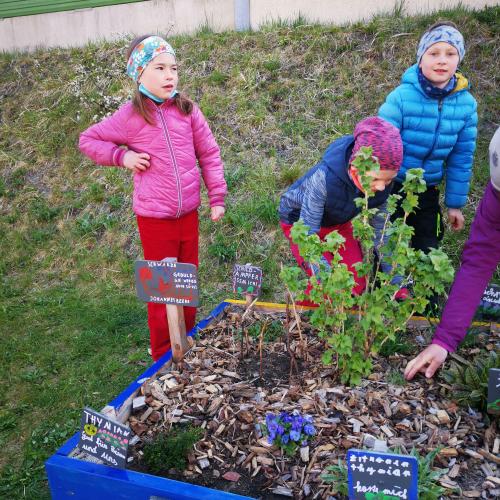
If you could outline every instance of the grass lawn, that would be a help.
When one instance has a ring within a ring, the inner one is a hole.
[[[135,298],[133,266],[141,251],[131,206],[131,176],[123,170],[98,167],[81,156],[76,146],[79,132],[115,109],[130,96],[132,85],[124,74],[124,54],[127,41],[74,49],[58,49],[27,54],[0,54],[0,496],[4,498],[49,498],[42,462],[77,429],[83,406],[100,409],[150,363],[145,306]],[[468,225],[488,178],[487,145],[498,123],[499,6],[474,13],[461,9],[417,17],[388,16],[345,27],[328,27],[308,24],[302,19],[290,25],[277,23],[257,32],[200,33],[171,39],[180,63],[180,88],[200,104],[222,149],[229,189],[226,218],[216,225],[209,220],[206,199],[201,211],[200,261],[201,299],[200,318],[225,297],[231,297],[231,273],[234,263],[253,263],[264,268],[263,300],[282,301],[284,291],[278,275],[280,263],[289,261],[288,249],[278,227],[277,206],[281,191],[318,160],[330,141],[349,132],[359,119],[375,113],[389,91],[398,84],[402,72],[414,62],[416,46],[423,29],[440,17],[456,21],[466,38],[467,52],[462,69],[469,78],[479,105],[479,139],[470,198],[466,211]],[[443,247],[457,263],[468,229],[459,235],[447,232]]]

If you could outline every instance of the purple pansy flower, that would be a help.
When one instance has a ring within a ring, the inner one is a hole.
[[[309,436],[311,436],[315,434],[315,430],[312,424],[308,424],[304,426],[304,432]]]
[[[266,432],[269,444],[277,444],[283,447],[287,453],[294,453],[299,445],[306,446],[309,440],[316,432],[313,423],[313,417],[309,415],[302,416],[298,410],[294,410],[291,414],[284,411],[277,416],[273,414],[266,415],[265,424],[261,424]]]
[[[276,421],[276,417],[272,414],[267,414],[266,417],[266,426],[268,426],[268,428],[270,424]]]

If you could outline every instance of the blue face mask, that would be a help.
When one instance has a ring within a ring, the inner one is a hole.
[[[141,83],[139,86],[139,92],[148,97],[155,102],[159,104],[165,102],[165,99],[160,98],[153,94]],[[173,90],[170,97],[171,98],[178,94],[178,90]]]

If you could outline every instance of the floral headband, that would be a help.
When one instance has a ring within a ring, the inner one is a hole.
[[[163,53],[172,54],[175,58],[175,52],[171,45],[159,36],[150,36],[139,43],[133,50],[128,61],[127,68],[127,75],[135,81],[137,81],[147,65],[157,56]]]

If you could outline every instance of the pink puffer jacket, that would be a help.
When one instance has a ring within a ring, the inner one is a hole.
[[[196,105],[190,115],[182,115],[171,99],[158,106],[148,101],[155,124],[150,126],[135,110],[131,102],[126,103],[111,116],[92,126],[80,135],[79,147],[82,152],[100,165],[123,166],[123,158],[126,152],[125,146],[138,153],[144,152],[150,154],[150,167],[144,172],[134,174],[133,208],[135,213],[142,216],[160,218],[177,218],[198,208],[200,204],[200,170],[197,165],[197,159],[207,188],[211,206],[224,206],[224,200],[227,190],[219,148],[202,113]]]

